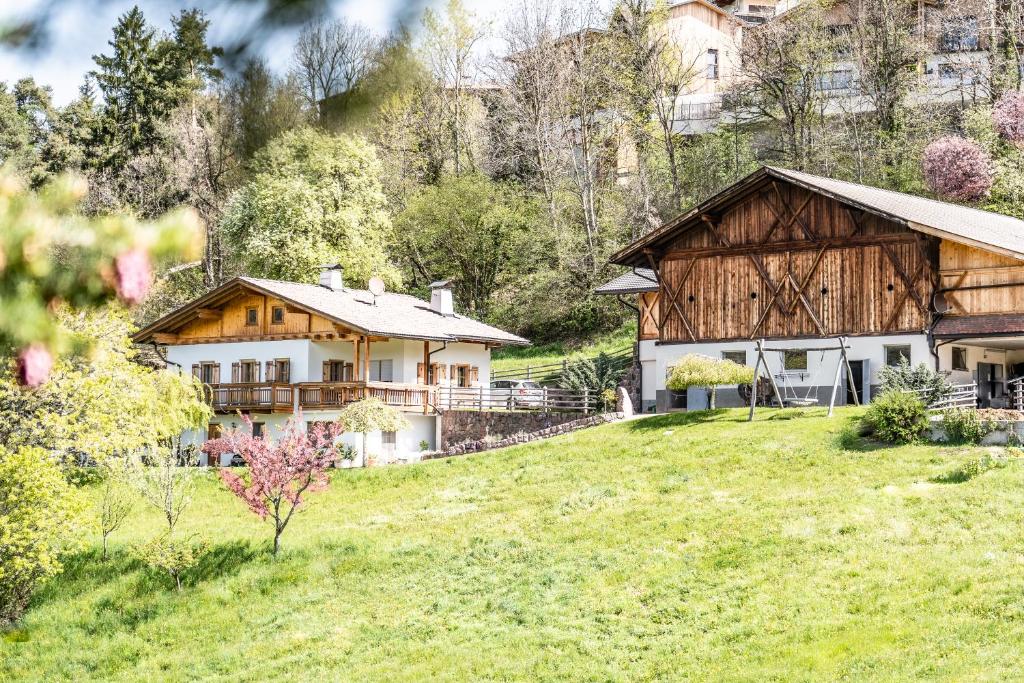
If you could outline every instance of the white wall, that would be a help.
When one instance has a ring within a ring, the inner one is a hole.
[[[265,361],[286,358],[291,360],[291,382],[320,381],[320,367],[316,367],[316,374],[311,377],[308,373],[310,348],[310,342],[306,340],[282,340],[278,341],[238,342],[185,345],[175,345],[166,347],[167,360],[181,365],[183,372],[190,374],[194,363],[214,361],[221,365],[220,375],[222,384],[231,382],[231,364],[245,358],[260,361],[260,375],[262,379],[265,372]]]
[[[1024,350],[1000,350],[998,343],[991,346],[982,346],[974,344],[952,343],[944,343],[936,349],[939,356],[939,368],[941,372],[946,373],[949,381],[955,384],[965,384],[974,382],[977,378],[977,367],[979,363],[990,363],[1004,366],[1003,379],[1012,379],[1012,365],[1024,362]],[[954,347],[966,349],[967,355],[967,371],[953,369],[952,358]]]

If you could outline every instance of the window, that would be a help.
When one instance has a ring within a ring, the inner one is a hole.
[[[204,361],[193,365],[193,375],[199,379],[203,384],[216,384],[220,382],[219,364],[215,362]]]
[[[967,349],[963,347],[952,347],[952,369],[959,371],[968,371],[967,360]]]
[[[382,449],[386,455],[391,456],[395,453],[397,438],[397,433],[393,431],[383,431],[381,439],[382,445]]]
[[[370,375],[368,380],[378,382],[393,382],[393,362],[390,358],[386,360],[372,360],[369,364]]]
[[[829,36],[833,43],[834,54],[836,58],[841,59],[850,57],[852,53],[851,37],[853,28],[851,24],[839,24],[832,25],[827,28]]]
[[[746,351],[722,351],[722,357],[723,359],[742,365],[746,364]]]
[[[939,42],[939,50],[943,52],[951,52],[974,51],[978,50],[980,46],[979,39],[979,30],[977,16],[964,16],[945,19],[942,23],[942,30]]]
[[[348,382],[353,381],[354,364],[338,360],[331,360],[329,361],[324,361],[323,374],[323,381],[328,382]]]
[[[849,90],[853,82],[853,72],[849,69],[838,69],[826,72],[819,77],[818,85],[818,89],[822,91]]]
[[[210,440],[221,438],[222,434],[222,425],[214,423],[208,424],[207,435],[207,439]]]
[[[719,78],[719,54],[717,49],[710,49],[707,51],[706,78],[714,80]]]
[[[276,306],[272,308],[272,324],[283,324],[285,321],[285,308]]]
[[[784,352],[784,369],[788,371],[806,371],[808,368],[808,353],[804,350],[788,350]]]
[[[290,383],[290,359],[277,359],[266,362],[266,382]]]
[[[233,381],[239,383],[258,383],[260,380],[260,366],[258,361],[254,360],[243,360],[233,365]]]
[[[261,422],[252,422],[252,436],[256,438],[262,437],[265,432],[265,423]]]
[[[246,307],[246,326],[258,326],[258,309],[255,307]]]
[[[897,346],[885,346],[885,362],[887,366],[897,367],[903,363],[910,364],[911,354],[911,347],[908,345],[901,345]]]

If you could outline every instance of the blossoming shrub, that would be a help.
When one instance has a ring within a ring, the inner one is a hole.
[[[13,452],[0,447],[0,624],[9,623],[17,619],[25,608],[34,591],[45,581],[61,571],[60,554],[79,548],[83,535],[83,503],[75,489],[68,484],[58,465],[40,448],[24,448]]]
[[[988,154],[975,142],[956,136],[944,136],[930,143],[925,149],[923,159],[923,169],[926,182],[932,191],[945,198],[960,201],[976,201],[987,195],[992,186],[993,180],[992,161]]]
[[[992,115],[994,125],[996,130],[1003,138],[1017,145],[1024,143],[1024,93],[1016,91],[1010,91],[1001,96],[993,108]]]
[[[673,391],[682,391],[691,387],[706,387],[711,389],[710,407],[715,409],[715,396],[714,387],[722,385],[741,384],[752,384],[754,373],[752,368],[727,360],[696,354],[687,354],[680,359],[672,369],[666,384],[667,388]]]

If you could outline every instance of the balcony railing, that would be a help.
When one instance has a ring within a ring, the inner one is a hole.
[[[294,404],[294,394],[293,385],[273,383],[232,383],[208,385],[208,394],[211,405],[218,412],[232,412],[239,410],[269,412],[292,412]]]
[[[435,403],[433,396],[435,388],[422,385],[403,384],[386,382],[323,382],[319,383],[303,383],[298,385],[299,408],[316,410],[341,408],[348,404],[369,397],[377,398],[390,406],[407,410],[421,411],[425,414],[432,411]]]

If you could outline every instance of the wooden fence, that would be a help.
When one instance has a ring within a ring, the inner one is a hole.
[[[273,412],[290,412],[293,407],[293,386],[288,384],[261,384],[229,383],[208,385],[208,398],[213,408],[220,412],[232,412],[236,410],[261,410]]]
[[[579,392],[572,390],[546,387],[524,390],[481,387],[462,388],[456,387],[439,387],[437,394],[437,407],[444,410],[487,411],[579,412],[585,414],[600,412],[603,407],[603,397],[586,390]]]
[[[939,411],[954,408],[977,408],[977,383],[963,384],[950,385],[950,391],[942,398],[927,404],[927,410],[932,411]],[[930,390],[909,390],[904,393],[914,393],[924,400]]]
[[[1007,381],[1008,394],[1011,402],[1011,407],[1020,411],[1024,411],[1024,376]]]
[[[534,365],[529,364],[512,368],[491,371],[491,381],[502,380],[526,380],[548,385],[558,385],[571,366],[586,361],[595,361],[599,356],[593,356],[583,359],[570,360],[564,359],[560,362]],[[632,365],[634,357],[632,347],[615,353],[605,354],[615,369],[624,371]]]

